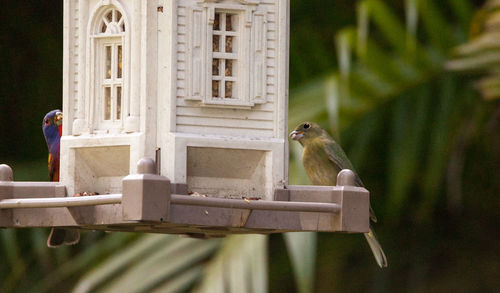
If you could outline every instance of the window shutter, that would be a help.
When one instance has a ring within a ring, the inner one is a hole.
[[[252,80],[253,87],[251,96],[253,103],[266,103],[266,25],[265,14],[261,12],[255,12],[252,30],[253,53],[254,59],[253,61]]]
[[[202,93],[203,85],[203,71],[202,67],[204,55],[203,52],[203,32],[205,28],[203,24],[203,12],[201,8],[193,8],[190,12],[190,20],[189,22],[192,27],[189,31],[189,45],[187,55],[188,53],[188,70],[187,74],[188,88],[188,99],[195,100],[202,100],[203,92]]]

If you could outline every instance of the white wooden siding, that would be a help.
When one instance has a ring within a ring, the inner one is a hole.
[[[184,101],[187,94],[186,66],[187,56],[187,27],[189,7],[196,2],[189,0],[179,1],[177,9],[177,75],[176,84],[177,102],[176,131],[188,133],[259,137],[267,138],[274,137],[275,118],[278,113],[275,113],[276,91],[277,62],[276,58],[278,28],[276,11],[278,1],[272,0],[262,1],[259,8],[266,11],[266,59],[265,63],[266,85],[266,104],[257,104],[249,109],[215,108],[200,106],[198,102]]]

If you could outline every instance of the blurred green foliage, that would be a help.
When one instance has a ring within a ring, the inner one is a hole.
[[[79,246],[49,250],[45,245],[47,231],[42,229],[4,230],[0,231],[0,280],[0,292],[66,292],[68,287],[108,289],[120,288],[121,280],[130,279],[127,284],[147,291],[157,289],[188,291],[221,282],[228,285],[239,276],[229,276],[234,267],[236,272],[267,271],[267,280],[244,278],[245,285],[269,281],[269,292],[306,292],[312,286],[315,292],[495,292],[500,285],[500,237],[497,232],[500,222],[500,107],[499,100],[484,101],[474,87],[479,77],[489,76],[495,90],[497,73],[494,62],[479,66],[473,61],[484,53],[484,48],[476,45],[478,40],[491,38],[493,26],[484,25],[495,12],[491,7],[499,1],[491,1],[484,7],[482,1],[451,0],[360,1],[291,0],[291,11],[289,127],[305,120],[313,120],[320,123],[338,138],[373,196],[372,203],[379,219],[376,229],[389,259],[389,269],[378,269],[362,236],[320,233],[314,238],[303,237],[300,247],[309,258],[301,261],[288,239],[278,235],[269,236],[268,244],[257,238],[230,238],[210,242],[166,236],[86,232]],[[16,180],[45,180],[46,174],[45,147],[39,121],[48,110],[61,106],[62,8],[60,1],[49,6],[42,1],[11,1],[2,12],[4,40],[1,49],[5,68],[2,72],[2,95],[0,161],[13,165]],[[308,184],[300,163],[300,146],[291,143],[290,184]],[[298,263],[313,265],[298,271],[307,278],[295,278],[293,267]],[[247,253],[240,253],[239,248],[252,250],[259,263],[251,263]],[[144,270],[158,267],[167,270],[159,274],[144,274]],[[189,255],[184,264],[178,261],[177,255]],[[448,69],[468,69],[472,74],[452,71]],[[496,46],[486,48],[488,52],[499,52]],[[130,280],[143,280],[145,286]],[[265,248],[268,254],[258,254]]]

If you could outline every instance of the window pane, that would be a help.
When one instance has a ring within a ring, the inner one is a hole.
[[[113,11],[111,11],[107,13],[106,18],[108,21],[108,22],[112,22],[112,17]]]
[[[233,31],[233,21],[234,15],[228,14],[226,14],[226,31]]]
[[[219,13],[215,13],[214,23],[213,26],[213,30],[220,30],[220,15]]]
[[[119,22],[122,16],[120,12],[118,11],[116,11],[116,20],[114,21]]]
[[[105,73],[106,71],[105,77],[106,79],[110,79],[111,77],[111,46],[106,46],[105,49],[106,53],[105,60]]]
[[[105,87],[104,90],[104,120],[110,120],[111,112],[111,88],[109,87]]]
[[[225,58],[216,58],[212,59],[212,98],[233,99],[235,94],[236,96],[236,82],[234,77],[237,75],[237,58],[236,54],[239,49],[237,36],[233,33],[226,33],[229,32],[235,32],[238,28],[238,15],[219,11],[220,12],[215,11],[212,39],[212,50],[217,57],[223,56]],[[228,53],[227,55],[219,53]],[[233,87],[235,90],[233,93]]]
[[[119,120],[121,119],[121,100],[122,90],[121,86],[118,86],[116,89],[116,119]]]
[[[107,26],[103,21],[103,23],[101,28],[101,32],[104,33],[106,32]]]
[[[123,46],[119,45],[117,47],[118,50],[117,55],[117,78],[122,78],[122,47]]]
[[[233,37],[231,36],[226,36],[225,48],[225,52],[230,53],[234,52],[233,51]]]
[[[220,81],[214,80],[212,82],[212,97],[216,98],[219,97],[219,89]]]
[[[225,84],[225,98],[228,98],[229,99],[233,97],[232,95],[233,83],[232,81],[226,81]]]
[[[227,59],[225,62],[225,76],[233,76],[233,60],[231,59]]]
[[[215,76],[219,76],[220,59],[213,59],[212,62],[212,75]]]
[[[218,35],[213,35],[213,52],[218,52],[220,51],[219,47],[220,49],[220,36]]]

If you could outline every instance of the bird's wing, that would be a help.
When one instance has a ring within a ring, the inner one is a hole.
[[[357,174],[352,164],[343,150],[335,141],[330,140],[326,140],[325,144],[325,152],[327,153],[329,160],[335,164],[340,170],[345,169],[349,169],[353,171],[356,175],[355,182],[356,186],[364,187],[364,185],[360,178]],[[377,222],[377,218],[370,204],[370,218],[373,222]]]
[[[349,169],[355,172],[354,168],[347,156],[339,144],[332,140],[325,139],[325,143],[324,144],[327,155],[330,161],[336,165],[339,170],[345,169]],[[358,176],[356,176],[356,185],[362,187],[364,186]]]

